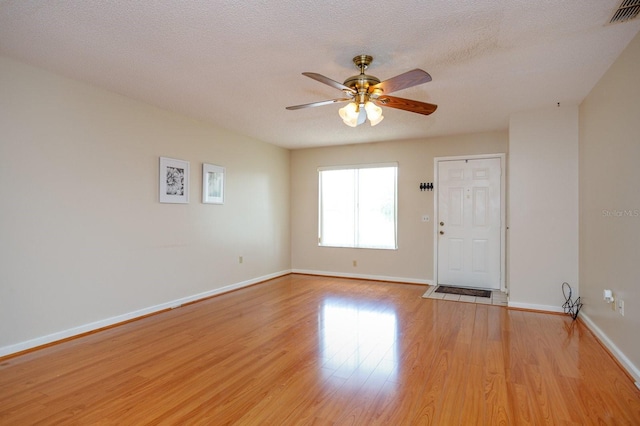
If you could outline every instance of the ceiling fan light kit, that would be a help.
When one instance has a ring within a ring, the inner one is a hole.
[[[349,125],[351,127],[355,127],[360,124],[369,119],[371,126],[374,126],[381,122],[384,118],[382,114],[382,109],[369,100],[364,105],[364,106],[356,104],[355,102],[351,102],[344,107],[339,109],[339,114],[345,124]]]
[[[426,115],[432,114],[436,110],[437,105],[391,96],[387,94],[400,90],[411,87],[431,81],[431,76],[426,72],[420,69],[415,69],[381,82],[377,77],[365,74],[366,70],[373,60],[373,56],[365,55],[358,55],[352,59],[356,67],[360,70],[360,74],[347,78],[343,84],[316,73],[304,72],[303,75],[342,91],[347,97],[287,107],[286,109],[291,110],[320,106],[334,103],[349,102],[345,107],[339,109],[339,115],[345,124],[351,127],[356,127],[369,119],[371,126],[375,126],[384,119],[380,105]]]

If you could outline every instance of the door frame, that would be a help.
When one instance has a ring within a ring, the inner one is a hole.
[[[440,162],[448,161],[465,160],[486,159],[499,158],[501,170],[500,185],[500,218],[501,222],[500,231],[500,290],[508,295],[508,290],[506,284],[506,232],[507,228],[506,221],[506,173],[507,169],[505,153],[498,153],[494,154],[486,154],[459,156],[434,157],[434,212],[433,217],[436,219],[433,221],[434,229],[433,233],[434,239],[434,285],[438,286],[438,246],[439,242],[438,233],[438,224],[440,220],[438,216],[438,206],[439,184],[438,167]]]

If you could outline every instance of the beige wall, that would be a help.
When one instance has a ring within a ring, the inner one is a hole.
[[[562,312],[562,305],[565,301],[562,291],[562,283],[567,282],[577,294],[579,288],[578,277],[578,106],[569,106],[554,107],[512,114],[510,121],[509,135],[508,222],[508,260],[509,306]]]
[[[289,196],[289,151],[228,132],[114,94],[0,57],[0,355],[90,328],[195,295],[281,273],[290,269]],[[158,203],[158,165],[160,155],[190,161],[191,169],[189,205]],[[227,167],[225,205],[201,204],[203,161]],[[244,256],[244,263],[239,265],[238,256]]]
[[[434,272],[433,261],[434,253],[433,222],[421,222],[422,215],[427,214],[433,219],[434,192],[420,192],[419,187],[420,182],[434,182],[434,157],[495,153],[502,153],[507,151],[507,132],[496,132],[419,140],[401,141],[297,150],[291,152],[291,192],[292,268],[298,271],[360,277],[384,278],[409,282],[427,283],[432,281]],[[317,245],[318,232],[318,192],[317,167],[322,166],[376,163],[398,162],[398,251],[321,247]],[[353,260],[357,260],[357,266],[353,267]]]
[[[636,380],[640,381],[640,156],[640,142],[638,122],[640,117],[640,33],[635,38],[598,83],[580,106],[580,292],[585,304],[584,309],[585,317],[602,339],[635,376]],[[603,292],[605,288],[613,290],[615,297],[625,301],[625,316],[611,310],[613,306],[603,302]]]

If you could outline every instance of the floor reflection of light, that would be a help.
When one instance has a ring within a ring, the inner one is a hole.
[[[397,373],[397,319],[394,311],[367,308],[348,301],[336,299],[329,299],[324,301],[319,320],[320,334],[320,349],[323,360],[323,370],[330,375],[338,371],[346,376],[356,372],[360,375],[374,375],[374,379],[389,380],[394,380]]]

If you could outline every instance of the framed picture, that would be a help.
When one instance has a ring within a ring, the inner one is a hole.
[[[224,185],[225,169],[224,167],[208,164],[203,164],[203,203],[218,204],[224,204]]]
[[[189,203],[189,162],[170,158],[160,157],[159,188],[159,201],[162,203]]]

